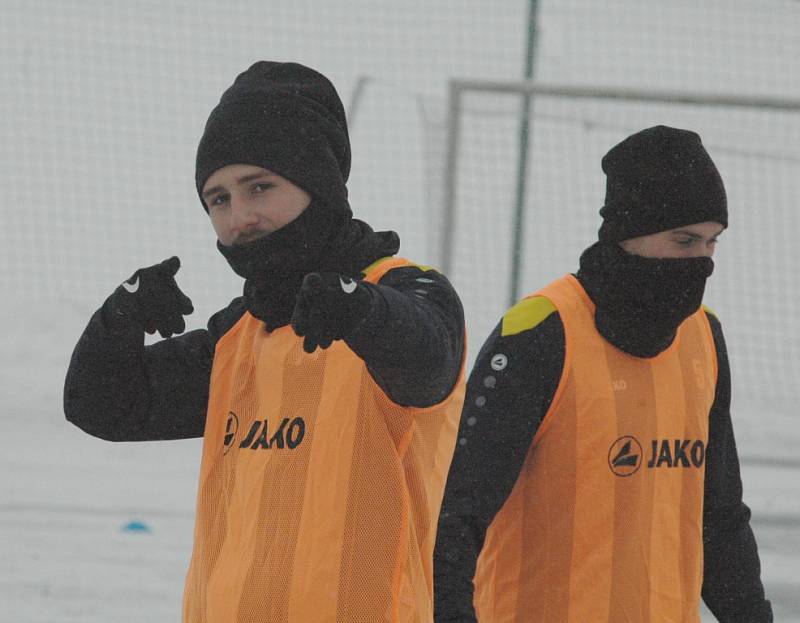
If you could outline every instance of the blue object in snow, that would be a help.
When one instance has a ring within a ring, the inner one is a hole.
[[[142,532],[147,533],[151,532],[151,531],[148,525],[142,521],[138,520],[132,520],[122,527],[122,531],[127,532]]]

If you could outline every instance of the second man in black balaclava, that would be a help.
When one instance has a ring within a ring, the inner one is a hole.
[[[485,343],[470,376],[457,446],[446,488],[435,555],[436,622],[517,621],[664,623],[669,621],[698,622],[701,597],[721,622],[768,623],[773,617],[761,583],[759,559],[742,490],[730,412],[730,369],[721,326],[717,317],[701,304],[717,238],[728,225],[727,200],[721,177],[696,132],[660,126],[635,133],[610,150],[601,163],[608,183],[598,242],[582,253],[579,272],[559,279],[509,309]]]

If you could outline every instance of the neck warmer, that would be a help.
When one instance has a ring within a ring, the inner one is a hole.
[[[312,272],[335,272],[354,278],[361,278],[361,270],[380,258],[396,254],[399,249],[399,236],[393,231],[377,232],[360,220],[343,217],[317,200],[312,200],[311,204],[294,220],[277,231],[245,244],[226,246],[217,241],[217,247],[234,271],[245,280],[243,295],[246,308],[254,316],[264,322],[267,330],[271,331],[289,324],[304,276]]]
[[[596,306],[595,323],[600,334],[613,345],[631,355],[647,358],[656,356],[670,346],[681,323],[698,310],[701,304],[707,278],[713,273],[714,261],[707,257],[681,258],[647,258],[626,253],[618,244],[599,242],[588,248],[580,257],[580,269],[577,276]]]

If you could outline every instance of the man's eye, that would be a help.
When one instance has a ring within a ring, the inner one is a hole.
[[[687,247],[692,245],[695,241],[695,239],[691,238],[685,238],[683,239],[677,239],[676,241],[679,245]]]
[[[265,183],[258,183],[253,185],[251,189],[252,192],[257,193],[263,192],[273,187],[275,184],[263,182]]]
[[[213,197],[210,202],[209,206],[219,206],[227,203],[228,199],[228,195],[218,195]]]

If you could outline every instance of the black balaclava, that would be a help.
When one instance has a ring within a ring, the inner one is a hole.
[[[657,126],[634,134],[611,149],[602,160],[602,167],[607,176],[606,202],[600,212],[604,220],[599,232],[599,241],[582,254],[577,275],[596,305],[595,321],[598,331],[610,342],[625,352],[640,357],[654,357],[671,345],[680,324],[700,308],[707,278],[713,273],[714,261],[707,257],[683,258],[646,258],[628,253],[619,246],[619,241],[712,220],[727,228],[728,218],[726,194],[720,175],[696,133],[664,126]]]
[[[209,177],[217,170],[230,164],[247,164],[262,167],[286,178],[311,195],[311,203],[298,217],[280,229],[246,244],[226,246],[218,242],[218,248],[236,273],[245,278],[244,297],[247,309],[271,330],[289,324],[299,289],[306,274],[317,271],[332,271],[360,277],[360,270],[381,257],[393,255],[399,250],[399,238],[395,232],[374,232],[366,223],[352,218],[346,184],[350,169],[350,146],[344,109],[335,88],[322,74],[300,64],[259,61],[238,76],[209,117],[197,151],[196,170],[196,189],[202,200],[202,190]]]

